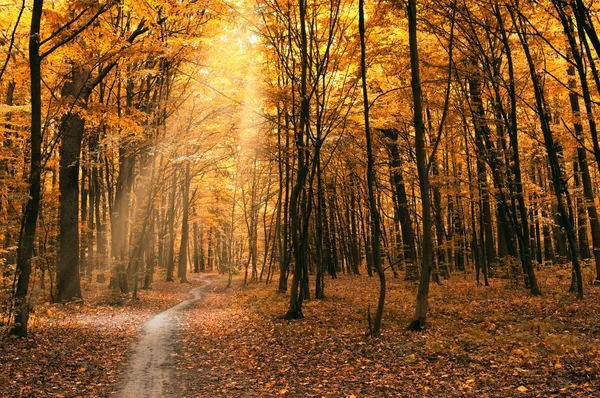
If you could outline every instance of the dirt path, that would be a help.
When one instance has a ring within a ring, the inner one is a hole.
[[[170,355],[173,351],[173,336],[179,328],[178,315],[188,307],[202,299],[202,293],[213,283],[209,280],[199,279],[205,284],[189,291],[193,298],[186,300],[155,316],[144,325],[144,331],[142,336],[136,344],[130,357],[128,366],[124,376],[124,383],[119,396],[125,398],[133,397],[140,398],[162,397],[164,383],[169,378],[171,370],[170,363]]]

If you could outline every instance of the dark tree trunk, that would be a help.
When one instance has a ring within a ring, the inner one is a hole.
[[[59,187],[60,191],[59,212],[60,239],[59,260],[57,272],[57,298],[60,303],[82,298],[80,283],[80,244],[78,212],[79,206],[79,174],[80,156],[85,124],[84,120],[78,113],[68,112],[63,116],[59,132],[61,138],[60,155],[60,170]],[[89,94],[86,84],[90,72],[74,69],[71,81],[64,84],[62,92],[63,98],[68,98],[75,104],[85,107]]]
[[[360,256],[360,247],[358,230],[358,226],[356,218],[356,214],[358,206],[356,198],[355,189],[358,185],[356,180],[358,180],[358,176],[351,176],[350,200],[347,204],[346,212],[348,217],[349,227],[350,225],[349,243],[350,261],[351,267],[349,271],[357,275],[359,274]]]
[[[428,307],[429,288],[432,265],[432,258],[433,244],[432,233],[431,206],[429,194],[429,178],[426,161],[427,157],[425,146],[425,132],[423,121],[422,98],[422,92],[419,69],[419,58],[417,44],[417,19],[416,0],[408,0],[408,24],[410,55],[411,79],[414,118],[415,140],[415,152],[422,208],[423,238],[423,257],[419,285],[417,295],[417,303],[414,317],[409,327],[413,330],[420,330],[425,326]]]
[[[43,0],[34,0],[33,3],[29,41],[30,90],[31,98],[31,152],[29,176],[29,194],[25,207],[17,251],[17,259],[14,322],[10,331],[12,335],[23,337],[27,336],[27,330],[29,314],[29,304],[27,300],[31,268],[38,215],[40,204],[41,182],[41,146],[42,142],[41,119],[41,61],[39,51],[40,27],[43,5]]]
[[[86,277],[90,282],[96,261],[97,255],[94,251],[94,240],[95,222],[94,218],[95,212],[95,204],[98,199],[96,196],[96,189],[95,185],[96,181],[93,174],[93,166],[88,169],[88,195],[89,201],[87,221],[87,231],[84,235],[86,240],[86,244],[87,258],[85,272]],[[94,142],[94,139],[90,142],[88,158],[91,162],[92,159],[92,154],[96,149]]]
[[[396,212],[398,216],[402,234],[403,250],[406,274],[406,280],[416,280],[419,274],[417,266],[417,255],[411,216],[410,214],[409,205],[402,173],[402,164],[398,148],[398,130],[392,129],[386,129],[381,131],[389,141],[387,147],[390,158],[390,165],[397,204]]]
[[[290,145],[290,136],[288,126],[288,118],[286,115],[285,141],[285,155],[280,157],[280,164],[285,159],[285,168],[280,168],[280,190],[283,186],[284,191],[281,227],[281,243],[282,247],[279,258],[279,271],[280,269],[278,288],[278,292],[286,292],[288,285],[288,277],[291,258],[290,237],[290,198],[291,168],[289,155],[291,150]],[[281,180],[284,176],[285,185]],[[281,148],[281,143],[278,144]],[[283,172],[285,169],[285,175]]]
[[[576,197],[577,225],[577,239],[579,248],[578,252],[580,256],[580,259],[589,259],[591,256],[589,245],[588,237],[587,222],[586,207],[584,204],[584,199],[579,193]],[[575,187],[577,190],[581,190],[581,174],[579,168],[579,160],[577,159],[573,161],[573,178]]]
[[[199,235],[198,226],[197,222],[193,222],[193,255],[194,269],[194,273],[199,273],[200,271],[200,256],[199,249],[200,251],[199,239]]]
[[[328,265],[328,272],[332,279],[337,279],[338,261],[338,242],[336,230],[335,213],[335,204],[336,190],[335,183],[331,183],[329,191],[329,216],[330,228],[331,254],[331,261]]]
[[[440,268],[443,269],[448,267],[445,248],[445,231],[442,213],[441,193],[440,191],[439,182],[433,183],[433,204],[432,208],[434,215],[434,222],[436,234],[437,246],[436,252],[437,258],[437,266],[434,262],[434,267],[432,271],[434,280],[439,284],[439,272]],[[438,178],[439,178],[439,171],[435,158],[431,158],[431,164],[432,174]]]
[[[316,257],[315,298],[318,299],[325,298],[324,289],[325,258],[324,251],[324,220],[326,212],[322,178],[321,162],[320,158],[313,160],[317,162],[317,189],[316,220],[315,218],[316,226]]]
[[[359,29],[361,45],[361,74],[363,97],[363,102],[365,129],[367,160],[367,182],[369,205],[369,212],[371,220],[371,250],[373,261],[373,266],[377,273],[379,278],[379,297],[373,324],[369,324],[371,337],[380,337],[380,332],[386,293],[386,280],[381,258],[381,223],[379,210],[377,206],[375,195],[375,174],[374,165],[375,161],[372,144],[371,134],[372,134],[369,123],[369,106],[367,86],[366,69],[366,53],[365,36],[364,13],[364,0],[359,0]]]
[[[153,281],[154,273],[154,267],[156,259],[155,254],[156,235],[155,232],[156,218],[153,213],[151,216],[148,238],[146,242],[143,242],[146,246],[144,250],[145,266],[143,289],[149,289]]]
[[[206,270],[206,262],[204,244],[204,229],[201,225],[199,228],[199,268],[200,272],[205,272]]]
[[[285,319],[298,319],[303,318],[302,308],[303,296],[299,286],[306,277],[307,269],[306,259],[307,245],[303,231],[304,229],[302,219],[309,216],[301,212],[307,208],[301,205],[307,202],[302,200],[302,195],[305,189],[305,185],[308,175],[308,159],[306,159],[307,130],[309,121],[310,103],[308,92],[308,46],[306,20],[307,7],[306,0],[298,0],[300,30],[300,50],[301,54],[300,63],[301,70],[300,85],[300,108],[299,125],[296,132],[295,141],[297,153],[297,163],[296,180],[290,196],[290,212],[292,244],[295,262],[290,290],[290,301],[288,309],[285,315]]]
[[[166,279],[169,282],[174,280],[173,275],[175,264],[174,260],[175,252],[175,201],[176,197],[178,176],[177,169],[174,170],[169,200],[169,204],[168,231],[168,243],[166,259],[167,270]]]
[[[189,193],[191,181],[190,170],[190,164],[188,160],[185,167],[185,178],[183,186],[183,204],[182,202],[183,211],[181,239],[178,262],[178,276],[180,279],[180,283],[187,283],[187,265],[188,261],[187,252],[189,237]]]
[[[473,112],[473,122],[475,129],[475,133],[477,160],[477,169],[481,200],[481,208],[480,221],[483,232],[483,237],[485,256],[485,262],[483,265],[484,272],[492,266],[496,259],[496,253],[494,240],[492,214],[490,202],[489,183],[488,185],[485,157],[485,153],[486,141],[490,134],[489,128],[485,121],[485,113],[482,102],[481,93],[481,83],[478,77],[472,75],[469,79],[469,90]]]

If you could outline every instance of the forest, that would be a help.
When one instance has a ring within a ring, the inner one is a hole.
[[[15,397],[206,397],[587,396],[600,396],[600,128],[596,115],[600,108],[600,3],[586,0],[7,0],[0,4],[0,396]]]

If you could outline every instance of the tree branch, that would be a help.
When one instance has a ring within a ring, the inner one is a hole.
[[[22,0],[22,4],[13,30],[11,36],[9,47],[7,51],[7,56],[5,61],[0,72],[0,82],[2,79],[2,77],[7,67],[14,44],[17,29],[21,19],[23,13],[25,8],[25,0]]]
[[[102,5],[94,15],[84,24],[74,31],[68,36],[62,40],[57,43],[48,50],[44,52],[40,55],[40,60],[43,59],[55,51],[62,46],[68,43],[74,39],[78,35],[90,26],[97,20],[99,16],[110,9],[115,3],[111,3],[108,5]]]

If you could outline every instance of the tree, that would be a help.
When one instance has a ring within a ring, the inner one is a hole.
[[[85,118],[80,114],[87,106],[88,100],[94,88],[116,67],[118,60],[112,60],[99,70],[98,74],[92,78],[90,70],[86,66],[75,64],[70,77],[64,85],[61,93],[63,98],[70,102],[70,108],[62,117],[59,132],[61,138],[60,155],[60,205],[59,209],[60,227],[60,249],[57,282],[58,301],[65,302],[75,299],[81,299],[79,252],[79,240],[80,236],[78,215],[79,201],[79,183],[80,157],[85,128]],[[149,29],[145,24],[145,19],[141,19],[136,28],[132,31],[122,47],[116,51],[117,55],[134,42],[137,37],[145,33]]]
[[[431,204],[429,194],[429,181],[428,168],[426,162],[424,122],[423,124],[422,92],[419,68],[419,60],[417,38],[417,15],[416,0],[409,0],[407,5],[410,54],[411,83],[413,102],[415,141],[415,152],[419,181],[420,194],[422,205],[423,235],[423,254],[415,314],[409,328],[413,330],[419,330],[425,326],[426,317],[428,309],[429,286],[432,266],[432,258],[433,244],[431,222]]]
[[[14,322],[11,330],[11,334],[22,337],[27,336],[27,329],[29,313],[29,304],[27,300],[31,270],[31,260],[33,256],[35,234],[40,203],[41,153],[42,136],[41,113],[41,71],[40,44],[40,29],[42,14],[43,0],[35,0],[33,4],[30,32],[29,51],[31,110],[31,123],[30,132],[31,152],[29,178],[29,196],[25,207],[17,252],[17,279],[15,295],[15,309]]]
[[[549,114],[544,94],[537,73],[534,60],[531,54],[524,24],[523,17],[516,14],[516,10],[509,8],[510,14],[517,31],[526,59],[533,85],[536,104],[536,108],[543,134],[545,147],[548,155],[548,160],[551,172],[553,186],[562,225],[565,230],[568,239],[576,282],[577,288],[577,298],[583,298],[583,287],[580,267],[572,224],[563,200],[563,194],[568,202],[568,207],[571,208],[570,199],[562,173],[557,152],[557,144],[554,140],[549,120]]]
[[[364,0],[359,0],[359,27],[361,47],[361,75],[363,96],[364,118],[367,158],[367,181],[369,204],[369,211],[371,222],[372,235],[371,242],[371,252],[373,264],[379,278],[379,284],[380,282],[378,303],[374,319],[373,324],[369,324],[370,333],[372,337],[380,337],[381,323],[385,301],[386,289],[386,282],[384,270],[381,261],[381,235],[380,216],[375,196],[375,186],[374,159],[371,135],[372,134],[369,121],[369,104],[367,88],[367,78],[366,55],[365,33]]]

